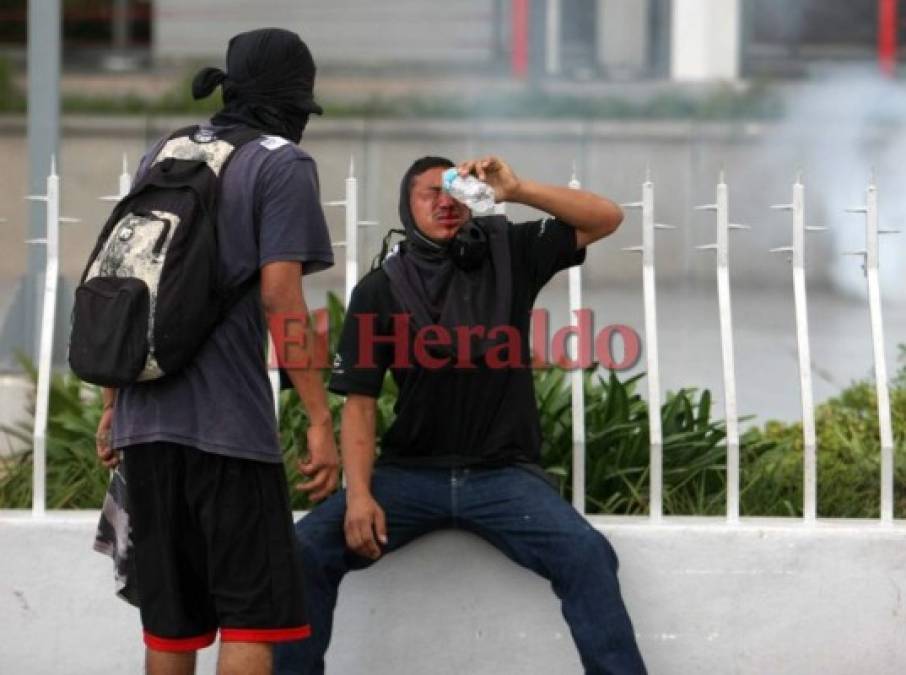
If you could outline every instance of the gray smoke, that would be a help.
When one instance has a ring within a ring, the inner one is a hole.
[[[852,297],[865,298],[865,282],[860,259],[842,253],[865,249],[865,216],[844,213],[845,209],[864,205],[866,188],[874,175],[879,192],[880,229],[904,229],[903,234],[881,236],[880,276],[884,301],[906,304],[906,141],[906,89],[900,82],[882,77],[873,66],[834,68],[818,76],[807,84],[796,86],[787,97],[787,117],[779,129],[779,141],[794,144],[805,171],[809,202],[820,204],[822,217],[828,222],[812,222],[808,224],[829,226],[831,241],[830,279],[835,288]]]

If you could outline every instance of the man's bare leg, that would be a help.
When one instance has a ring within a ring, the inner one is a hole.
[[[221,642],[217,671],[217,675],[271,675],[273,669],[272,650],[272,645],[268,643],[240,642]]]
[[[146,652],[146,674],[151,675],[194,675],[196,660],[196,652],[165,652],[148,648]]]

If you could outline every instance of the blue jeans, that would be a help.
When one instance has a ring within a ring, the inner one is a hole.
[[[470,531],[489,542],[514,561],[549,580],[559,600],[586,673],[598,675],[646,673],[635,639],[633,628],[621,598],[617,576],[618,560],[609,542],[566,502],[544,479],[518,467],[491,469],[432,469],[377,466],[372,479],[372,495],[385,511],[389,542],[383,553],[390,553],[425,533],[446,527]],[[330,641],[334,609],[341,580],[348,571],[366,567],[373,563],[346,548],[343,526],[347,495],[341,490],[296,524],[297,541],[304,569],[303,580],[305,607],[313,635],[306,640],[275,645],[275,674],[323,675],[324,657]]]

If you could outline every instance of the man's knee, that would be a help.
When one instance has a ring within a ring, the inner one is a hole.
[[[605,569],[616,575],[619,565],[617,554],[606,537],[590,524],[585,524],[574,532],[570,545],[574,555],[578,558],[577,563],[582,566],[590,566],[600,569]]]
[[[296,548],[306,569],[321,566],[328,565],[332,554],[342,555],[343,549],[343,537],[342,514],[332,513],[333,509],[328,509],[328,504],[325,503],[303,517],[296,522],[295,527]]]
[[[295,528],[296,549],[302,560],[307,566],[318,559],[319,547],[316,540],[316,532],[315,528],[305,527],[304,518],[297,521]]]

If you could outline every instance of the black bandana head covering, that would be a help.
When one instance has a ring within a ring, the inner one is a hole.
[[[410,317],[410,328],[416,332],[425,326],[437,324],[447,329],[454,341],[450,348],[432,348],[443,357],[456,354],[456,328],[462,326],[484,326],[486,335],[493,327],[509,324],[511,307],[510,255],[506,220],[502,217],[482,218],[480,227],[474,220],[463,225],[464,232],[474,228],[482,230],[488,241],[488,253],[468,269],[457,266],[450,256],[450,242],[435,242],[419,229],[411,210],[411,190],[413,179],[434,167],[448,168],[455,165],[447,158],[427,156],[415,161],[404,175],[400,186],[399,215],[407,237],[395,252],[386,258],[382,266],[391,281],[391,289]],[[480,356],[499,341],[472,337],[469,353],[474,357]]]
[[[411,190],[413,181],[420,175],[433,168],[441,168],[445,169],[453,167],[454,163],[447,158],[434,156],[427,156],[415,161],[404,174],[400,184],[400,193],[398,211],[401,223],[405,229],[407,241],[410,248],[417,250],[420,254],[437,259],[446,258],[446,244],[437,242],[431,239],[419,229],[411,210]]]
[[[322,114],[323,110],[314,100],[313,92],[316,68],[309,48],[294,32],[268,27],[239,34],[230,39],[226,57],[227,71],[209,67],[198,72],[193,81],[192,88],[193,98],[200,99],[208,96],[221,85],[224,107],[211,120],[216,125],[243,124],[299,143],[310,114]]]

